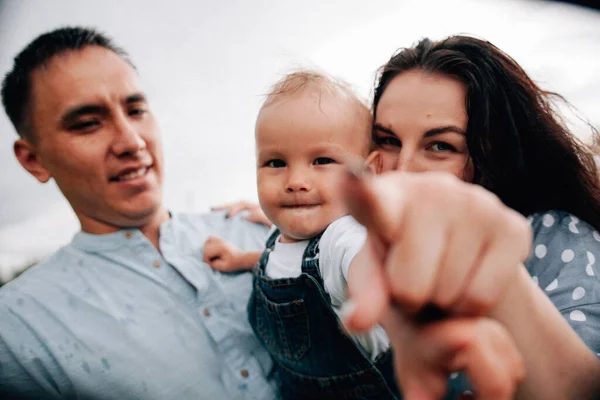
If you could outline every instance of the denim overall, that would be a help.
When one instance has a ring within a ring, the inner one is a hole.
[[[278,229],[267,240],[267,249],[254,269],[253,292],[248,306],[249,320],[258,338],[271,354],[277,367],[277,374],[282,399],[402,399],[395,381],[391,349],[383,353],[374,361],[358,347],[352,339],[345,334],[338,318],[331,306],[331,299],[324,289],[324,284],[319,271],[319,242],[321,235],[311,239],[303,255],[302,274],[296,278],[271,279],[266,276],[265,270],[269,256],[279,235]]]

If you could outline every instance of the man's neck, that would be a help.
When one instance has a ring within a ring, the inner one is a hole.
[[[136,226],[136,223],[111,224],[97,219],[90,218],[86,216],[78,215],[83,232],[100,235],[113,233],[123,229],[134,227],[140,230],[153,245],[156,249],[160,250],[159,246],[160,228],[161,224],[168,220],[170,217],[169,213],[166,208],[161,208],[145,221]]]
[[[161,209],[155,218],[149,223],[138,228],[141,229],[140,230],[153,245],[156,249],[160,251],[159,241],[160,237],[160,228],[161,224],[167,221],[170,217],[169,212],[165,209]]]

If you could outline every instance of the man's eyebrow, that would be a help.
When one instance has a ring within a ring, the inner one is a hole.
[[[136,93],[129,96],[125,98],[125,104],[140,103],[146,103],[147,101],[147,97],[142,93]]]
[[[454,125],[448,125],[429,129],[424,135],[424,137],[427,138],[431,137],[448,132],[452,132],[457,133],[462,135],[466,135],[466,132],[462,129]],[[374,126],[374,130],[378,130],[389,135],[398,136],[392,129],[384,126],[380,124],[376,123]]]

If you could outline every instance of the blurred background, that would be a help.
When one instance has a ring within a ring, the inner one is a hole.
[[[121,1],[34,0],[0,0],[0,74],[4,75],[11,67],[13,56],[38,34],[65,25],[82,25],[96,27],[111,36],[130,53],[142,77],[154,111],[162,127],[166,165],[165,203],[173,211],[207,211],[210,206],[239,199],[256,200],[253,139],[254,121],[266,89],[289,70],[298,67],[318,67],[351,83],[365,98],[369,97],[377,69],[397,48],[409,46],[424,36],[437,40],[451,34],[464,33],[487,39],[515,58],[542,87],[562,94],[574,106],[561,108],[574,132],[584,140],[589,140],[590,129],[584,121],[600,127],[600,11],[563,2],[532,0],[248,0],[153,2],[138,0]],[[42,185],[25,173],[12,155],[12,143],[17,136],[5,113],[0,112],[0,281],[8,281],[21,269],[41,259],[70,240],[79,227],[68,205],[53,183]]]

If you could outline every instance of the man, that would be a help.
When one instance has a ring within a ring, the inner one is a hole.
[[[4,106],[20,137],[14,144],[14,153],[24,168],[43,184],[53,178],[81,222],[81,230],[68,245],[0,290],[0,396],[25,398],[158,399],[268,399],[277,396],[270,379],[272,361],[257,341],[246,319],[246,302],[251,289],[251,274],[228,275],[216,273],[202,263],[202,246],[209,234],[225,237],[245,249],[260,249],[267,229],[238,218],[226,219],[222,213],[198,216],[171,215],[162,204],[163,156],[157,125],[134,68],[126,54],[98,31],[80,28],[62,28],[39,36],[16,57],[14,65],[3,82],[2,97]]]

